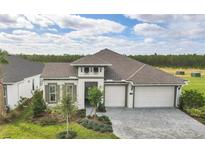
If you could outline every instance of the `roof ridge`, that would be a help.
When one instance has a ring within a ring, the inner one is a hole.
[[[130,79],[143,69],[146,64],[144,64],[139,68],[134,72],[134,73],[129,76],[126,80],[129,80]]]

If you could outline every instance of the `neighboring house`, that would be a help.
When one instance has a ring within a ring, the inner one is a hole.
[[[32,96],[32,92],[37,89],[41,88],[40,78],[44,65],[40,63],[32,62],[23,58],[19,56],[18,56],[10,55],[12,56],[7,56],[7,58],[8,64],[1,65],[3,66],[3,74],[4,94],[4,101],[10,108],[14,108],[20,99],[20,97],[25,97],[29,98]]]
[[[103,90],[104,94],[104,99],[103,101],[107,107],[126,107],[130,108],[147,107],[172,107],[177,106],[181,87],[184,83],[183,79],[174,76],[157,69],[151,66],[129,58],[128,57],[114,52],[108,49],[104,49],[93,55],[86,56],[71,63],[46,63],[42,73],[44,98],[48,104],[54,104],[59,103],[66,94],[70,93],[77,103],[80,109],[84,108],[88,102],[87,95],[88,88],[92,86],[97,86]]]

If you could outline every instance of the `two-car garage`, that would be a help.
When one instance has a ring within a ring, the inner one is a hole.
[[[150,86],[148,87],[135,87],[134,98],[134,107],[174,107],[175,91],[173,86],[168,87],[170,86]]]
[[[135,86],[133,89],[133,94],[132,92],[133,99],[131,103],[133,104],[132,106],[136,108],[151,107],[174,107],[174,105],[176,97],[175,95],[176,95],[175,87],[173,86],[139,86],[141,87]],[[106,85],[105,88],[105,106],[110,107],[125,107],[128,102],[127,103],[127,98],[130,94],[127,90],[126,86],[124,85]]]

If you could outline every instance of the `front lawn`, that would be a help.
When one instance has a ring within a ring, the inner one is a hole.
[[[31,106],[27,106],[23,111],[21,115],[12,122],[7,124],[1,125],[0,126],[0,138],[24,139],[55,139],[58,133],[66,130],[66,124],[59,124],[44,126],[30,122],[29,122],[28,118],[32,116],[32,110]],[[117,137],[112,133],[100,133],[86,128],[75,122],[69,126],[71,129],[77,132],[77,137],[75,138],[82,139],[117,139]]]
[[[58,133],[66,130],[66,126],[65,124],[59,125],[43,126],[43,127],[39,125],[30,123],[18,122],[20,123],[8,124],[0,126],[0,138],[4,138],[21,139],[54,139],[56,138],[56,134]],[[90,130],[87,129],[80,125],[76,123],[74,123],[68,127],[72,128],[72,129],[77,132],[77,138],[80,139],[115,139],[117,138],[114,134],[110,133],[98,133],[94,131]]]

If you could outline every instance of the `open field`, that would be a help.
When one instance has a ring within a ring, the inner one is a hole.
[[[185,72],[185,75],[176,75],[177,76],[182,78],[188,81],[188,84],[186,85],[184,85],[183,90],[186,90],[195,89],[205,94],[205,69],[195,69],[191,68],[189,69],[173,68],[169,68],[166,67],[162,68],[158,68],[164,71],[175,75],[176,72],[177,70],[181,70]],[[191,77],[191,72],[200,72],[202,76],[200,77]]]

